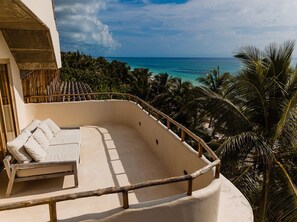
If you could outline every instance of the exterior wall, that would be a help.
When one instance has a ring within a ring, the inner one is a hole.
[[[94,220],[91,221],[110,222],[140,222],[138,221],[145,222],[170,222],[213,222],[218,221],[218,205],[220,193],[220,180],[213,180],[211,184],[205,188],[194,192],[192,196],[188,197],[179,197],[181,196],[172,197],[146,203],[139,204],[136,206],[131,206],[130,208],[113,215],[104,219]],[[223,218],[219,221],[225,222],[236,221],[240,221],[229,217],[230,218]]]
[[[58,33],[56,29],[56,26],[54,14],[52,0],[42,0],[42,4],[40,0],[20,0],[44,23],[45,24],[46,24],[50,31],[54,49],[56,61],[59,69],[61,66],[61,59],[60,50],[59,37]]]
[[[108,103],[104,101],[87,101],[83,102],[74,102],[52,103],[47,103],[25,104],[26,108],[27,120],[28,125],[34,118],[41,119],[45,119],[49,117],[53,119],[59,126],[64,127],[74,126],[91,125],[97,125],[101,123],[115,123],[124,124],[126,123],[126,119],[124,115],[122,117],[122,112],[118,112],[117,110],[122,111],[123,107],[121,102],[117,103]]]
[[[12,82],[15,96],[16,104],[16,110],[20,128],[22,128],[25,126],[26,122],[25,108],[23,98],[22,84],[21,82],[19,70],[17,65],[2,34],[1,30],[0,32],[0,60],[7,61],[9,62],[9,66],[12,78]]]
[[[254,220],[253,214],[253,210],[249,202],[248,201],[238,189],[226,178],[225,178],[222,174],[220,178],[221,182],[220,204],[218,218],[218,222],[240,221],[241,222],[253,222]]]

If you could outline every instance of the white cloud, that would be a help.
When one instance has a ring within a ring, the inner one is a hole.
[[[110,49],[118,49],[111,51],[110,55],[123,56],[134,56],[138,55],[149,56],[231,56],[234,51],[240,47],[249,44],[263,48],[271,42],[280,43],[287,40],[295,40],[297,36],[297,26],[295,15],[297,8],[297,1],[286,0],[190,0],[183,4],[151,4],[149,0],[137,0],[133,1],[117,0],[56,0],[56,11],[59,18],[57,22],[59,27],[63,28],[62,37],[66,39],[73,45],[77,46],[80,42],[89,46],[96,45]],[[110,28],[114,35],[121,43],[123,47],[118,47],[119,43],[112,36]]]
[[[71,0],[56,0],[55,11],[57,19],[57,23],[61,39],[62,45],[62,49],[71,50],[88,50],[86,47],[90,47],[93,51],[95,46],[98,50],[103,48],[108,49],[115,49],[121,45],[113,38],[113,37],[109,29],[108,25],[104,24],[99,20],[98,16],[101,11],[106,9],[107,0]],[[77,48],[71,48],[75,46]]]

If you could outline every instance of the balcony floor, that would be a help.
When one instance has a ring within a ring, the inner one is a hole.
[[[8,181],[5,171],[0,174],[0,204],[12,202],[53,196],[76,192],[116,186],[121,186],[149,180],[171,177],[161,163],[134,129],[120,125],[111,125],[107,124],[99,126],[89,126],[81,127],[81,139],[82,137],[80,160],[78,171],[79,177],[79,188],[73,188],[73,176],[33,181],[15,183],[13,187],[11,198],[5,198],[5,194]],[[122,211],[122,195],[114,194],[104,196],[87,198],[57,203],[57,209],[58,219],[62,221],[79,221],[94,218],[101,218]],[[129,203],[134,204],[185,193],[177,184],[166,185],[153,187],[137,190],[129,194]],[[0,212],[1,221],[49,221],[47,204],[40,206],[8,211]]]

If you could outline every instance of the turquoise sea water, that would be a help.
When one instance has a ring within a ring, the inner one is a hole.
[[[233,75],[234,75],[240,70],[241,64],[237,59],[233,58],[163,58],[165,57],[160,58],[152,57],[154,58],[144,57],[111,57],[109,58],[105,58],[109,61],[116,60],[123,62],[128,63],[132,69],[141,67],[148,68],[154,74],[162,73],[166,72],[170,75],[174,77],[179,77],[185,81],[189,81],[196,85],[198,82],[194,80],[198,77],[203,76],[211,70],[209,69],[220,67],[220,73],[228,72]],[[292,65],[296,65],[297,58],[292,60]]]

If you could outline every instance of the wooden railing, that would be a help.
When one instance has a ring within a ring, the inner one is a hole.
[[[203,151],[206,151],[213,160],[209,164],[193,173],[174,177],[156,180],[148,181],[120,187],[112,187],[95,190],[57,196],[26,201],[23,201],[0,205],[0,211],[7,210],[17,209],[21,208],[47,204],[49,205],[50,221],[57,221],[57,216],[56,203],[58,202],[82,198],[118,193],[122,193],[123,203],[123,208],[125,209],[129,208],[129,199],[128,192],[131,191],[143,188],[188,181],[187,195],[192,195],[193,184],[193,180],[206,173],[214,167],[216,168],[215,173],[215,178],[219,178],[220,174],[220,160],[217,156],[202,139],[180,124],[162,112],[153,107],[141,99],[131,94],[115,93],[91,93],[83,95],[95,99],[116,99],[124,99],[135,102],[143,108],[148,114],[153,116],[156,121],[166,121],[166,126],[169,130],[174,125],[180,132],[180,138],[181,142],[185,142],[185,137],[188,136],[198,144],[197,151],[198,149],[197,156],[202,158]],[[50,102],[57,101],[63,97],[69,98],[72,96],[82,96],[82,94],[72,94],[70,95],[62,95],[40,96],[33,96],[26,98],[26,102]]]

